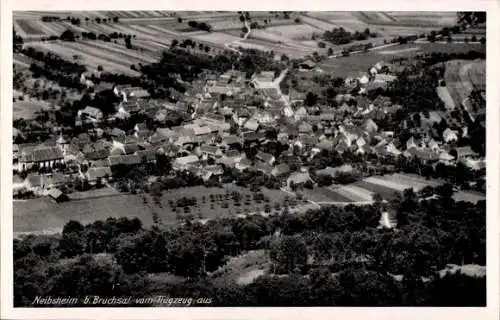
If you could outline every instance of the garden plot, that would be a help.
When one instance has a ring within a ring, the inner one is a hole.
[[[418,181],[414,179],[403,178],[400,176],[389,175],[385,175],[383,178],[390,182],[399,183],[403,185],[405,185],[412,188],[417,191],[422,189],[429,185],[429,184],[424,181]]]
[[[395,189],[391,188],[378,184],[369,182],[365,180],[361,180],[363,181],[358,181],[352,184],[361,188],[365,189],[374,193],[382,195],[384,197],[392,197],[396,191]]]
[[[330,188],[320,187],[321,188],[316,188],[312,190],[304,190],[306,197],[312,201],[320,203],[325,202],[323,203],[332,202],[352,202],[351,198],[346,197],[335,191]]]
[[[374,193],[368,190],[362,188],[355,185],[349,184],[351,185],[346,185],[341,188],[353,194],[362,199],[362,200],[359,201],[372,201]]]
[[[366,199],[357,192],[354,189],[354,191],[348,187],[346,186],[342,186],[338,187],[330,187],[331,190],[336,193],[350,200],[346,201],[349,202],[356,202],[367,201],[367,199]]]
[[[426,185],[435,187],[441,184],[445,183],[446,182],[438,179],[435,179],[429,180],[422,177],[414,174],[399,173],[395,173],[391,175],[399,179],[407,181],[407,180],[414,181],[418,183],[421,183]]]
[[[364,181],[375,184],[379,185],[402,192],[406,189],[411,188],[411,186],[405,183],[401,182],[397,182],[391,181],[386,178],[382,177],[377,177],[373,176],[375,177],[369,177],[364,179]]]

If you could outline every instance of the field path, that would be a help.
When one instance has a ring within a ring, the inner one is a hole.
[[[232,42],[224,44],[226,48],[241,55],[241,53],[239,50],[232,47],[234,45],[240,44],[242,42],[239,39]],[[247,29],[247,31],[242,40],[243,41],[247,39],[251,32],[251,30],[250,26],[247,21],[245,16],[243,14],[244,20],[244,24]]]

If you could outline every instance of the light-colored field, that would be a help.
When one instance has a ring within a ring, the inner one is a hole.
[[[339,27],[340,26],[335,23],[321,20],[314,17],[313,18],[313,14],[309,14],[309,16],[301,16],[300,18],[302,22],[313,27],[314,28],[323,31],[330,31],[335,28]]]
[[[242,38],[227,33],[217,32],[210,32],[212,33],[208,33],[196,35],[192,36],[192,38],[217,44],[224,45],[222,44],[233,42],[238,40],[242,40]]]
[[[410,24],[419,24],[431,26],[453,26],[456,22],[456,12],[438,12],[434,11],[430,12],[404,11],[396,11],[394,12],[387,12],[388,15],[401,24],[405,23]]]
[[[454,100],[450,94],[450,93],[447,87],[446,86],[444,87],[438,86],[436,89],[437,93],[439,97],[444,103],[447,109],[450,110],[454,110],[456,107],[455,101]]]
[[[277,35],[282,36],[288,39],[305,40],[310,40],[313,33],[317,33],[318,34],[322,32],[322,30],[314,27],[308,24],[301,23],[301,24],[290,25],[276,26],[266,28],[265,30]]]
[[[475,192],[470,192],[460,191],[456,193],[455,193],[453,197],[456,201],[464,201],[469,202],[476,203],[479,201],[486,200],[486,196],[484,194],[480,194]]]
[[[415,51],[419,51],[420,49],[420,47],[411,47],[409,48],[398,49],[392,50],[383,50],[377,51],[378,53],[386,55],[395,55],[403,53]]]

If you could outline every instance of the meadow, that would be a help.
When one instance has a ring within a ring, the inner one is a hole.
[[[280,190],[262,189],[263,199],[254,199],[254,193],[247,189],[233,185],[229,185],[225,188],[207,188],[202,186],[183,188],[165,191],[160,199],[161,206],[148,194],[120,194],[101,196],[91,192],[92,198],[87,198],[80,193],[74,197],[82,200],[74,200],[67,202],[57,203],[47,198],[40,198],[28,200],[15,201],[13,205],[14,221],[14,232],[29,232],[46,233],[61,229],[70,219],[86,223],[97,220],[104,220],[109,217],[126,217],[130,218],[137,217],[147,226],[153,225],[153,213],[157,213],[161,223],[168,225],[179,223],[178,218],[190,213],[196,219],[210,219],[226,217],[233,215],[259,213],[264,212],[266,205],[274,212],[279,204],[280,210],[286,204],[292,209],[301,205],[288,194]],[[191,199],[196,197],[196,204],[187,206],[179,205],[178,200],[184,197]],[[237,205],[232,198],[232,192],[238,192],[242,198]]]

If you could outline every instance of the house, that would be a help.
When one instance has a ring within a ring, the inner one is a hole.
[[[219,159],[219,162],[227,167],[234,167],[237,162],[241,159],[241,155],[239,151],[234,149],[232,149],[228,151]]]
[[[188,156],[176,158],[173,164],[173,169],[181,171],[186,170],[191,167],[199,163],[199,158],[195,155],[188,155]]]
[[[472,150],[473,149],[469,146],[465,146],[463,147],[459,147],[455,149],[456,151],[456,159],[459,160],[469,158],[478,157],[478,154]]]
[[[98,109],[94,107],[88,106],[78,111],[78,116],[81,120],[83,118],[81,117],[86,117],[95,122],[101,121],[103,117],[103,113]]]
[[[115,156],[112,156],[108,157],[108,162],[110,167],[112,167],[118,165],[128,165],[126,166],[136,165],[141,163],[141,160],[139,156],[135,155],[119,155]]]
[[[250,168],[252,164],[251,160],[250,160],[247,158],[240,158],[240,160],[236,162],[235,167],[237,169],[241,171],[245,170]]]
[[[458,134],[456,131],[452,130],[449,128],[448,128],[443,131],[443,140],[447,143],[458,140]]]
[[[109,167],[90,167],[87,171],[85,175],[89,182],[89,184],[93,185],[96,184],[99,179],[109,179],[112,175],[111,168]]]
[[[312,125],[306,122],[304,122],[300,124],[298,130],[299,128],[299,134],[309,134],[313,132],[313,130]]]
[[[255,119],[250,119],[246,121],[243,127],[245,129],[252,131],[257,131],[259,127],[259,122]]]
[[[254,87],[255,88],[263,88],[272,86],[275,76],[275,72],[273,71],[264,71],[257,73],[253,74],[251,78],[250,85]]]
[[[262,162],[266,163],[270,165],[273,165],[275,161],[276,160],[274,156],[268,153],[263,153],[265,152],[258,151],[255,157]]]
[[[47,195],[51,198],[57,202],[61,202],[67,200],[67,196],[60,190],[56,188],[52,188],[52,189],[48,191]]]
[[[267,163],[261,162],[256,162],[253,168],[253,170],[261,172],[267,175],[270,175],[274,169],[273,166]]]
[[[235,135],[229,135],[225,137],[224,137],[221,145],[228,149],[233,149],[241,146],[241,141],[239,137]]]
[[[64,163],[64,156],[63,152],[60,147],[56,146],[54,147],[50,146],[48,147],[41,145],[42,146],[28,147],[20,149],[19,153],[19,157],[18,161],[19,171],[23,171],[37,165],[40,167],[52,167],[55,165]]]
[[[202,145],[200,148],[200,152],[204,159],[206,159],[209,157],[219,158],[222,157],[223,154],[219,147],[218,147],[214,145]]]
[[[413,136],[409,138],[409,139],[406,143],[406,149],[408,150],[412,148],[417,148],[420,146],[417,143],[417,142]]]
[[[290,168],[289,167],[286,163],[282,163],[275,166],[271,172],[271,175],[277,177],[281,177],[286,175],[290,172]]]
[[[291,188],[293,184],[294,185],[301,185],[307,182],[307,181],[311,181],[312,183],[312,180],[308,172],[304,172],[300,171],[299,172],[295,172],[291,174],[287,180],[287,186]]]

